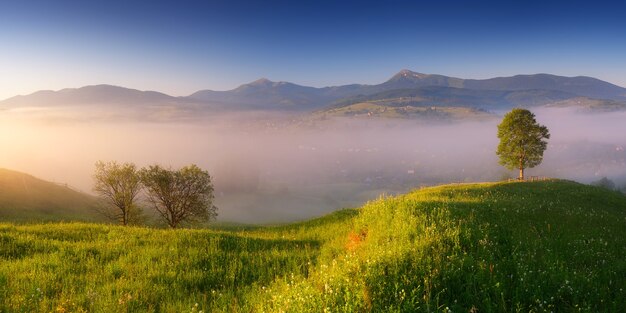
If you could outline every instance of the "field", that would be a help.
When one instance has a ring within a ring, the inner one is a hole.
[[[0,312],[399,312],[617,312],[626,306],[626,197],[616,192],[565,181],[527,182],[448,185],[421,189],[405,195],[373,201],[356,210],[342,210],[314,220],[281,226],[174,230],[164,230],[79,223],[23,224],[0,224]]]

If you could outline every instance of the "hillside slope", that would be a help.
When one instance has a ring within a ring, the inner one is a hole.
[[[626,306],[626,198],[621,194],[566,181],[528,183],[501,183],[454,185],[422,189],[403,196],[376,201],[366,205],[354,222],[355,228],[347,240],[346,251],[338,251],[333,261],[320,266],[314,275],[293,284],[279,284],[278,291],[264,306],[270,311],[284,310],[316,312],[328,307],[344,309],[351,312],[369,311],[378,312],[476,312],[541,312],[558,311],[615,312]]]
[[[209,312],[453,312],[554,311],[617,312],[626,305],[626,196],[602,189],[565,181],[548,181],[528,183],[495,183],[450,185],[421,189],[402,196],[373,201],[357,211],[345,210],[311,221],[275,227],[261,227],[235,231],[213,230],[160,230],[87,224],[27,225],[0,225],[0,311],[48,312],[53,310],[103,312],[115,311],[138,312],[202,311]]]
[[[44,181],[27,174],[0,168],[0,221],[58,221],[62,220],[87,221],[96,221],[101,219],[96,213],[97,199],[89,195],[55,183]]]
[[[515,107],[526,107],[539,106],[564,100],[576,98],[577,96],[573,94],[557,91],[536,89],[532,90],[503,91],[495,90],[477,90],[447,87],[428,86],[410,89],[399,89],[381,92],[367,96],[361,96],[344,99],[333,104],[330,108],[339,108],[356,103],[376,103],[392,107],[405,106],[428,107],[432,106],[445,107],[467,107],[491,110],[496,110],[509,109]]]

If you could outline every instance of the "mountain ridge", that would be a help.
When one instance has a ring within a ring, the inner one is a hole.
[[[47,105],[62,105],[111,103],[125,102],[130,100],[142,103],[159,103],[176,102],[178,98],[156,91],[144,91],[125,87],[106,84],[99,84],[97,85],[91,85],[75,88],[66,88],[54,91],[52,90],[42,90],[26,95],[19,95],[0,101],[5,107],[29,105],[41,105],[43,101]]]
[[[274,101],[280,103],[288,103],[293,106],[299,104],[308,108],[313,107],[319,108],[340,99],[358,96],[365,96],[387,91],[399,89],[409,89],[429,86],[459,88],[471,90],[506,91],[541,90],[569,93],[577,96],[618,101],[626,101],[626,88],[588,76],[580,76],[568,77],[542,73],[534,74],[522,74],[484,79],[466,79],[436,74],[426,74],[403,69],[382,83],[373,85],[357,84],[323,87],[312,87],[299,85],[287,82],[274,82],[267,79],[262,79],[246,84],[241,85],[231,90],[219,91],[202,90],[188,96],[195,99],[206,101],[223,101],[242,104],[251,101],[251,99],[237,98],[237,93],[257,87],[254,94],[247,94],[245,97],[262,98],[264,93],[273,95]],[[297,96],[289,94],[290,91],[280,85],[287,85],[302,92]],[[259,84],[264,87],[261,92],[258,88]]]
[[[43,90],[26,95],[16,96],[0,101],[0,108],[11,108],[29,106],[89,105],[113,104],[118,105],[139,104],[153,106],[191,106],[222,110],[274,110],[313,111],[321,109],[341,100],[357,97],[363,97],[398,90],[432,87],[447,87],[488,94],[495,91],[516,91],[543,90],[547,93],[565,93],[579,97],[626,102],[626,88],[621,87],[592,77],[582,76],[568,77],[542,73],[538,74],[523,74],[485,79],[466,79],[436,74],[426,74],[403,69],[382,83],[373,85],[361,84],[353,84],[323,87],[311,87],[284,81],[273,81],[266,78],[262,78],[227,91],[199,90],[187,96],[176,97],[156,91],[145,91],[106,84],[85,86],[78,88],[67,88],[55,91]]]

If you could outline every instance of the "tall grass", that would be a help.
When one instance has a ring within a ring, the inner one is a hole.
[[[417,312],[548,312],[552,311],[617,312],[626,306],[626,201],[622,195],[597,188],[563,181],[453,185],[421,189],[403,196],[374,200],[358,210],[343,210],[322,218],[283,226],[217,230],[163,230],[90,224],[0,225],[0,312]]]
[[[288,226],[261,228],[256,231],[164,230],[78,223],[26,225],[0,224],[0,312],[179,312],[192,310],[199,311],[252,311],[251,302],[264,287],[277,280],[293,276],[306,277],[311,265],[317,262],[321,245],[330,237],[349,231],[348,221],[357,211],[343,210],[320,219]]]
[[[550,182],[458,185],[423,189],[400,197],[384,199],[367,204],[355,220],[353,233],[347,240],[348,249],[329,262],[322,263],[309,278],[287,283],[277,282],[263,306],[263,311],[324,312],[419,312],[552,312],[556,311],[617,312],[626,306],[626,199],[620,194],[569,182],[554,181]]]

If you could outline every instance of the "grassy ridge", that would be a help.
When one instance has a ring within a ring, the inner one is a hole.
[[[618,311],[626,306],[626,199],[620,194],[574,183],[557,181],[551,182],[455,185],[424,189],[400,197],[382,200],[366,205],[355,221],[355,228],[350,237],[352,249],[328,264],[324,264],[308,279],[280,286],[276,296],[266,304],[267,311],[283,310],[317,312],[326,310],[391,312],[440,311],[466,312],[476,307],[481,312]]]
[[[0,231],[0,312],[45,312],[49,311],[130,312],[232,311],[255,312],[363,312],[468,311],[475,308],[482,312],[523,311],[618,311],[626,305],[626,198],[620,194],[570,182],[550,182],[452,185],[423,189],[398,197],[382,199],[369,203],[359,210],[344,210],[319,219],[284,226],[255,228],[244,230],[159,230],[87,224],[22,225],[1,224]]]
[[[96,213],[99,205],[98,199],[90,195],[76,191],[68,187],[38,179],[30,175],[18,172],[0,168],[0,214],[1,220],[14,222],[53,221],[104,221],[103,217]]]

